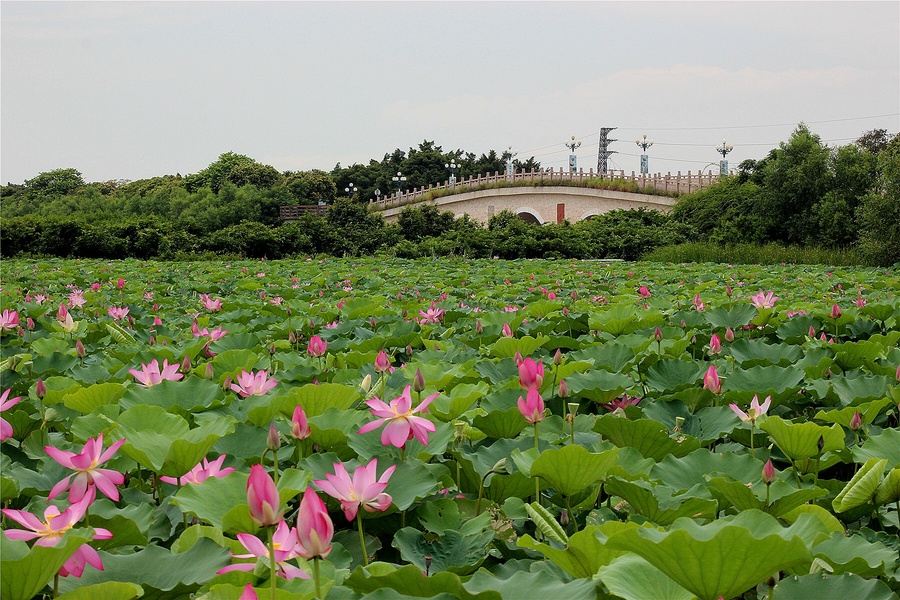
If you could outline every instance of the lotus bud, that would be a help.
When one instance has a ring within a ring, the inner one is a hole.
[[[716,369],[714,365],[711,365],[704,376],[703,380],[705,388],[709,389],[712,393],[717,394],[721,393],[721,383]]]
[[[559,398],[567,398],[569,395],[569,390],[567,385],[564,379],[561,379],[559,384],[558,393]],[[577,408],[577,403],[576,406]]]
[[[375,317],[370,317],[369,322],[371,328],[374,329],[376,328],[376,322],[374,318]]]
[[[561,349],[557,349],[556,353],[554,355],[553,360],[553,364],[557,366],[561,365],[562,359]]]
[[[508,474],[508,461],[506,457],[503,457],[496,462],[494,466],[490,470],[490,472],[501,474]]]
[[[65,322],[66,318],[69,314],[67,309],[64,303],[62,303],[59,308],[57,312],[57,320],[61,322]]]
[[[503,337],[513,337],[513,333],[508,323],[504,323],[503,327],[501,332]]]
[[[816,336],[814,327],[811,325],[809,328],[808,334],[810,338],[815,338]]]
[[[568,316],[569,312],[568,308],[565,305],[562,310],[562,312],[564,316]]]
[[[863,423],[861,414],[857,411],[855,411],[853,416],[849,424],[850,429],[854,431],[858,431],[861,427]]]
[[[26,320],[26,328],[29,332],[30,331],[34,330],[35,324],[34,320],[30,317],[29,316]]]
[[[840,317],[842,313],[840,308],[837,304],[833,304],[830,314],[831,319],[836,319]]]
[[[227,375],[222,385],[224,391],[226,392],[230,391],[232,383],[232,381],[230,375]]]
[[[408,311],[407,309],[403,309],[401,315],[404,320],[407,319],[408,315]]]
[[[728,284],[726,284],[726,296],[730,298],[732,297],[733,291],[730,285]]]
[[[128,321],[130,326],[133,326],[134,324],[134,319],[132,315],[128,315]]]
[[[280,440],[278,431],[273,422],[270,426],[267,437],[267,448],[273,452],[277,451],[280,446]]]
[[[417,392],[422,392],[425,388],[425,382],[424,377],[420,369],[418,367],[414,375],[412,389]]]
[[[181,372],[186,374],[190,371],[192,366],[191,362],[190,355],[186,354],[182,362],[181,367]]]
[[[35,396],[41,401],[46,395],[47,391],[46,385],[40,377],[36,382],[35,391]]]
[[[514,360],[517,366],[522,364],[524,360],[520,352],[517,350],[514,356]]]
[[[817,442],[817,446],[820,453],[822,452],[825,443],[824,438],[821,434]]]
[[[716,334],[712,334],[710,341],[710,354],[715,355],[721,353],[721,342],[719,336]]]
[[[269,347],[268,351],[270,355],[271,356],[275,354],[276,352],[276,348],[274,344],[271,344]]]
[[[123,278],[119,278],[116,283],[116,287],[121,290],[122,289],[123,289],[125,284],[125,280]]]
[[[663,334],[659,326],[657,326],[654,331],[654,339],[657,343],[661,342],[663,338]]]
[[[572,301],[577,300],[578,295],[576,291],[574,290],[572,290],[571,295]]]
[[[83,359],[86,355],[86,351],[84,346],[80,339],[76,341],[75,347],[76,355],[79,359]]]
[[[212,362],[207,362],[205,366],[204,375],[205,379],[210,380],[210,381],[214,379],[214,368]]]
[[[288,339],[289,343],[293,345],[297,342],[297,337],[294,331],[293,330],[289,332],[289,334]]]
[[[376,372],[381,373],[387,372],[390,368],[390,360],[387,354],[384,350],[380,350],[376,357],[374,365]]]
[[[570,520],[569,515],[567,510],[563,509],[561,512],[560,517],[560,524],[564,527],[568,524]]]
[[[148,339],[148,345],[150,345],[152,346],[156,344],[156,337],[153,335],[151,335]]]
[[[19,326],[16,331],[16,335],[19,337],[24,337],[24,329],[20,326]]]
[[[371,388],[371,384],[372,380],[371,374],[367,374],[363,379],[359,386],[362,391],[367,394]]]
[[[735,337],[734,332],[730,327],[727,327],[726,330],[725,336],[725,340],[730,343],[733,342]]]
[[[406,352],[407,356],[411,356],[413,352],[413,349],[411,345],[407,345],[406,350]]]
[[[483,333],[483,327],[479,319],[478,321],[476,321],[475,331],[478,335]],[[898,379],[900,379],[900,376],[898,376]]]
[[[766,463],[763,469],[762,474],[762,480],[767,486],[772,484],[776,478],[776,472],[773,464],[770,458]]]

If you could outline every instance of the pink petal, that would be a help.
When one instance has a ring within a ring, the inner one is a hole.
[[[378,419],[365,424],[358,430],[358,434],[364,434],[379,428],[387,419]]]
[[[60,450],[52,446],[45,446],[44,450],[48,455],[61,465],[74,470],[76,468],[72,463],[72,459],[76,456],[74,453]]]
[[[405,419],[393,419],[387,424],[382,432],[381,439],[381,443],[386,446],[391,445],[401,449],[406,443],[409,438],[410,428],[410,423]]]

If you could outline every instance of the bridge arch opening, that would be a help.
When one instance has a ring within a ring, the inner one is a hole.
[[[603,211],[598,209],[593,209],[588,211],[581,215],[579,221],[589,220],[604,213]]]
[[[518,218],[528,223],[540,225],[543,225],[543,221],[538,213],[529,208],[523,207],[519,208],[515,211],[517,218]]]

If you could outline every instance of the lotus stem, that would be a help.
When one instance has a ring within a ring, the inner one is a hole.
[[[320,582],[320,572],[319,561],[322,559],[317,555],[314,559],[314,578],[316,594],[317,600],[322,598]]]
[[[271,577],[271,600],[276,600],[276,582],[277,576],[276,563],[274,551],[273,528],[271,527],[267,527],[268,531],[268,544],[270,561]]]
[[[539,455],[539,436],[538,431],[539,421],[534,423],[535,450]],[[539,478],[535,477],[534,479],[535,483],[535,502],[540,505]]]
[[[363,526],[361,515],[357,514],[356,520],[357,520],[361,547],[362,553],[362,558],[363,566],[368,566],[368,553],[366,547]]]

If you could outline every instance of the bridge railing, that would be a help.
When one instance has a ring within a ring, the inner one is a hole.
[[[398,192],[370,200],[370,208],[378,211],[417,202],[423,197],[429,194],[433,197],[465,192],[496,185],[503,187],[526,186],[530,184],[548,185],[552,184],[591,187],[590,183],[601,180],[597,187],[605,187],[601,181],[620,182],[634,185],[640,191],[670,195],[678,195],[697,191],[718,181],[718,174],[688,171],[685,175],[680,170],[675,174],[643,174],[632,171],[629,175],[623,170],[602,173],[591,170],[566,171],[562,167],[557,171],[550,169],[542,169],[522,170],[509,175],[505,173],[496,172],[492,175],[488,174],[459,179],[452,184],[448,181],[444,184],[412,189],[406,192]]]
[[[320,205],[286,205],[280,207],[280,220],[285,221],[298,220],[302,215],[307,213],[322,217],[326,216],[327,206],[323,204]]]

